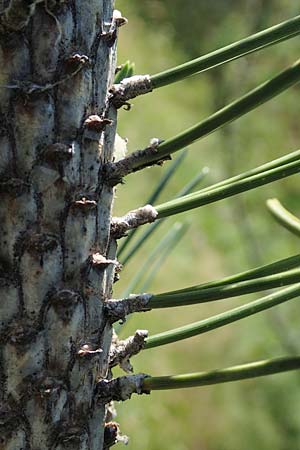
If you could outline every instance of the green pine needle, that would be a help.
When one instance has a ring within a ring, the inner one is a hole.
[[[267,206],[270,212],[276,221],[281,225],[290,231],[298,237],[300,237],[300,220],[285,208],[283,206],[279,201],[279,200],[274,198],[267,200]]]
[[[290,270],[259,278],[213,287],[197,287],[184,290],[162,293],[151,297],[147,306],[152,309],[161,308],[165,308],[190,305],[209,302],[248,294],[296,283],[300,282],[300,268]]]
[[[298,253],[297,255],[279,260],[275,262],[257,267],[256,268],[241,272],[221,279],[212,281],[187,288],[181,289],[182,290],[169,291],[170,296],[174,293],[182,292],[186,292],[190,290],[194,290],[198,288],[208,288],[225,286],[226,285],[243,281],[256,279],[286,271],[296,268],[300,268],[300,256]]]
[[[274,77],[260,85],[243,96],[224,107],[199,123],[171,138],[164,141],[158,145],[156,152],[145,152],[133,161],[131,161],[130,172],[138,170],[148,164],[155,161],[159,161],[184,148],[196,141],[210,134],[250,112],[283,92],[300,81],[300,59],[291,66]]]
[[[176,82],[194,74],[205,71],[215,67],[229,62],[246,55],[294,37],[300,33],[300,15],[291,19],[269,28],[222,48],[181,65],[151,76],[153,88],[158,88]]]
[[[285,302],[289,300],[300,296],[300,283],[297,284],[262,298],[244,305],[206,319],[175,329],[164,332],[148,337],[146,341],[146,349],[160,346],[175,342],[208,332],[232,323],[263,311]]]
[[[222,383],[252,378],[300,369],[300,357],[282,357],[255,362],[212,371],[187,374],[173,376],[151,377],[145,378],[143,382],[143,390],[148,391],[155,390],[178,389],[208,385],[212,385]]]
[[[264,185],[292,175],[298,173],[300,168],[300,159],[294,160],[294,154],[291,154],[291,159],[292,161],[277,167],[267,170],[259,172],[255,175],[243,177],[243,175],[240,175],[238,180],[233,182],[229,182],[221,184],[217,184],[208,189],[201,190],[192,194],[162,204],[155,207],[158,213],[157,219],[173,215],[215,202]]]
[[[133,75],[135,66],[135,64],[130,62],[131,61],[126,61],[123,65],[122,63],[121,69],[117,72],[115,76],[114,83],[117,84],[121,82],[124,78],[127,78]]]
[[[300,81],[300,61],[298,60],[294,65],[283,71],[273,78],[267,81],[243,96],[216,112],[206,119],[172,138],[166,140],[159,145],[157,154],[152,156],[153,160],[160,159],[167,156],[208,135],[227,124],[235,120],[275,97]]]

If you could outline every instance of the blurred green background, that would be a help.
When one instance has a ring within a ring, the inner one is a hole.
[[[164,392],[153,392],[150,396],[134,397],[130,401],[117,406],[122,431],[130,436],[128,450],[293,450],[300,449],[300,374],[292,373],[260,379],[203,388]],[[299,176],[297,175],[254,191],[168,219],[122,271],[120,280],[115,286],[114,297],[121,296],[149,253],[175,222],[190,223],[188,231],[159,269],[150,287],[150,292],[158,293],[204,282],[298,253],[298,240],[273,221],[265,206],[266,198],[277,197],[299,217]],[[120,30],[118,62],[135,61],[135,73],[155,73],[225,45],[298,14],[300,9],[295,0],[212,0],[117,0],[116,6],[130,22]],[[145,147],[151,137],[168,138],[199,121],[222,106],[269,78],[299,58],[299,37],[154,92],[134,101],[130,112],[120,110],[118,133],[127,138],[129,151]],[[187,156],[158,202],[169,199],[206,165],[211,171],[201,186],[206,185],[254,167],[300,147],[299,110],[300,89],[298,85],[238,121],[191,146]],[[299,317],[300,307],[295,299],[275,309],[212,332],[178,343],[144,351],[132,360],[136,372],[163,375],[214,369],[259,359],[296,353],[300,347]],[[150,335],[214,315],[249,299],[244,298],[195,306],[154,311],[131,318],[120,333],[125,338],[137,329],[148,329]],[[118,189],[114,214],[120,215],[143,204],[170,163],[152,168],[128,177],[125,184]]]

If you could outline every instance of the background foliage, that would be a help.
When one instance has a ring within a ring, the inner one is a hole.
[[[300,426],[298,418],[300,375],[293,373],[263,379],[181,391],[153,392],[150,397],[133,398],[129,404],[118,406],[118,419],[124,432],[131,436],[128,449],[167,450],[234,450],[240,448],[262,450],[294,450],[300,447]],[[262,188],[179,216],[175,220],[190,223],[190,228],[156,275],[150,291],[156,293],[200,283],[295,254],[298,248],[297,238],[278,226],[265,209],[266,198],[275,197],[300,217],[298,179],[297,175]],[[213,3],[202,0],[130,0],[118,0],[116,5],[129,20],[129,25],[121,30],[119,42],[119,64],[129,59],[136,63],[136,73],[155,73],[299,14],[297,3],[286,0],[219,0]],[[162,89],[133,101],[134,106],[130,112],[121,111],[119,117],[119,134],[129,139],[129,151],[144,147],[151,137],[167,138],[186,128],[275,74],[299,57],[299,37],[287,42]],[[210,183],[256,166],[300,147],[299,116],[299,85],[234,123],[194,145],[160,200],[171,199],[177,191],[206,165],[211,169],[204,183]],[[297,353],[299,349],[298,315],[299,307],[296,300],[255,317],[246,319],[223,329],[164,347],[147,350],[133,360],[135,370],[157,375],[198,371],[227,366],[252,360]],[[166,309],[134,317],[122,331],[124,337],[138,328],[147,328],[151,334],[201,319],[239,304],[238,298],[222,304],[217,303],[181,308],[179,312]],[[119,190],[114,213],[119,215],[143,204],[166,168],[166,164],[131,176]],[[120,295],[156,243],[174,221],[171,217],[123,271],[114,295]]]

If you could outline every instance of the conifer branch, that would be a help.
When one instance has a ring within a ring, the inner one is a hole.
[[[116,162],[107,162],[103,167],[103,176],[106,181],[110,186],[114,186],[117,184],[122,182],[123,178],[131,173],[145,168],[150,166],[157,165],[162,165],[166,160],[170,160],[172,158],[168,155],[162,158],[158,157],[158,147],[161,141],[161,140],[157,138],[153,138],[147,147],[141,150],[137,150],[126,157]]]
[[[144,294],[136,295],[131,295],[127,298],[121,299],[111,299],[106,302],[104,306],[105,315],[111,324],[117,321],[125,322],[126,316],[135,312],[143,312],[148,311],[152,308],[149,307],[149,301],[153,294],[148,294]]]
[[[129,78],[125,78],[119,83],[113,85],[110,91],[111,97],[111,101],[116,108],[119,108],[125,105],[130,107],[128,101],[138,96],[151,92],[153,89],[151,79],[149,75],[135,75]]]
[[[145,340],[148,335],[148,330],[137,330],[133,336],[131,336],[124,340],[119,340],[116,334],[113,337],[109,355],[110,360],[109,364],[110,368],[114,367],[118,365],[126,372],[129,373],[133,371],[132,364],[131,366],[130,359],[131,357],[137,354],[144,348],[145,344]]]
[[[124,216],[112,218],[111,225],[111,234],[115,239],[120,238],[126,235],[126,232],[139,226],[148,223],[154,222],[157,216],[157,212],[154,207],[150,205],[145,206],[129,212]]]
[[[121,377],[110,380],[104,379],[98,382],[96,386],[95,395],[95,401],[100,405],[108,404],[112,401],[124,401],[130,399],[133,393],[142,394],[149,394],[150,392],[146,387],[145,389],[143,385],[144,379],[149,376],[145,374],[135,374]]]

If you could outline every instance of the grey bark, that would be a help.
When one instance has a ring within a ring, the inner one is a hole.
[[[108,102],[108,91],[113,81],[115,65],[115,43],[120,17],[113,19],[113,0],[35,0],[0,0],[0,222],[1,226],[0,243],[0,450],[98,450],[103,448],[105,405],[97,405],[93,398],[96,382],[107,377],[112,328],[103,315],[105,300],[111,296],[115,262],[115,243],[110,241],[110,225],[113,188],[105,184],[101,176],[103,164],[112,160],[117,111]]]

